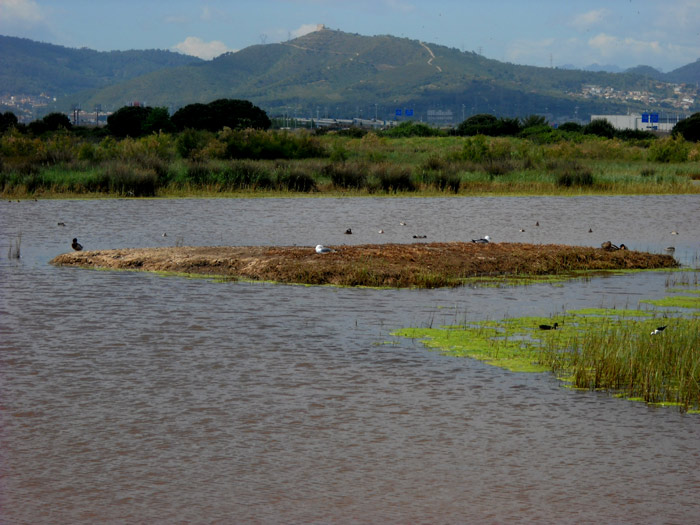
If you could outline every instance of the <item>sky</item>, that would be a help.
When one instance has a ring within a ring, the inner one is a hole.
[[[392,35],[479,53],[488,58],[511,63],[546,67],[614,65],[623,69],[645,64],[666,72],[696,61],[700,56],[700,0],[315,0],[0,0],[0,33],[75,48],[85,47],[101,51],[137,49],[165,49],[210,59],[224,52],[239,50],[252,45],[281,42],[306,34],[322,24],[329,28],[362,35]]]

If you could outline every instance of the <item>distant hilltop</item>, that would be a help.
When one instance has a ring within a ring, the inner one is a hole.
[[[700,80],[700,60],[666,74],[656,71],[652,82],[648,68],[635,68],[635,73],[609,73],[516,65],[493,60],[474,52],[389,35],[365,36],[328,29],[324,24],[317,24],[316,30],[285,42],[255,45],[206,61],[172,52],[154,50],[104,53],[85,49],[78,50],[9,37],[0,37],[0,84],[5,95],[47,96],[47,104],[29,107],[35,118],[48,111],[68,112],[76,105],[89,110],[97,106],[109,113],[135,100],[174,111],[187,104],[225,98],[247,99],[273,115],[324,118],[439,120],[444,123],[460,122],[472,114],[487,113],[499,116],[523,117],[535,114],[545,116],[550,122],[588,121],[591,114],[619,114],[649,112],[698,112],[697,85]],[[0,111],[9,106],[4,98],[0,103]]]

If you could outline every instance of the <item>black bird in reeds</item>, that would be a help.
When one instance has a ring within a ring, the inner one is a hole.
[[[657,328],[651,332],[651,335],[656,335],[660,333],[666,329],[667,325],[665,325]]]
[[[80,251],[84,248],[83,247],[78,241],[77,238],[74,238],[72,241],[72,248],[76,251]]]
[[[558,326],[558,323],[556,322],[552,325],[543,324],[539,325],[539,327],[541,330],[556,330]]]

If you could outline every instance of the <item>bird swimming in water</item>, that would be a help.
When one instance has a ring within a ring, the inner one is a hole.
[[[384,232],[383,228],[382,230],[381,228],[378,232],[379,234],[383,234]]]
[[[347,230],[346,228],[345,234],[352,234],[352,232],[350,228],[348,228]]]
[[[424,239],[428,237],[425,235],[413,235],[413,238],[416,239]]]
[[[329,253],[332,251],[331,249],[319,244],[319,245],[316,246],[315,250],[317,254],[320,254]]]
[[[401,226],[406,226],[407,224],[406,222],[402,221],[400,223]]]
[[[538,220],[535,225],[535,226],[539,227],[540,225]]]
[[[72,241],[72,248],[76,251],[80,251],[84,248],[83,247],[78,241],[77,238],[74,238]]]
[[[552,325],[543,324],[539,325],[539,327],[541,330],[556,330],[558,326],[558,323],[556,322]]]
[[[593,233],[593,232],[592,228],[589,228],[588,233]]]
[[[653,331],[652,331],[650,335],[656,335],[664,331],[667,326],[668,325],[664,325],[657,328]]]
[[[486,244],[490,242],[491,238],[487,235],[480,239],[472,239],[472,241],[470,242],[482,244]]]
[[[64,227],[65,225],[65,223],[63,222],[59,222],[58,221],[57,226],[61,226]]]

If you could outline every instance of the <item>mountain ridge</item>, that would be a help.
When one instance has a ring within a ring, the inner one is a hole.
[[[475,53],[426,42],[388,35],[365,36],[324,28],[286,42],[253,45],[206,61],[195,59],[152,69],[141,75],[120,79],[113,75],[107,85],[90,85],[61,97],[52,109],[64,110],[76,103],[88,107],[98,104],[110,111],[137,100],[152,106],[164,106],[174,110],[186,104],[211,101],[217,98],[240,98],[249,100],[272,114],[325,115],[393,118],[397,111],[410,108],[418,118],[425,118],[431,110],[449,114],[458,122],[464,116],[482,112],[513,116],[544,114],[555,120],[586,120],[591,114],[616,113],[654,109],[674,111],[673,86],[663,83],[667,75],[642,65],[627,74],[537,67],[500,62]],[[673,78],[700,79],[700,60],[677,70]],[[620,97],[626,93],[640,93],[653,88],[647,100]],[[697,92],[686,96],[694,99]]]

